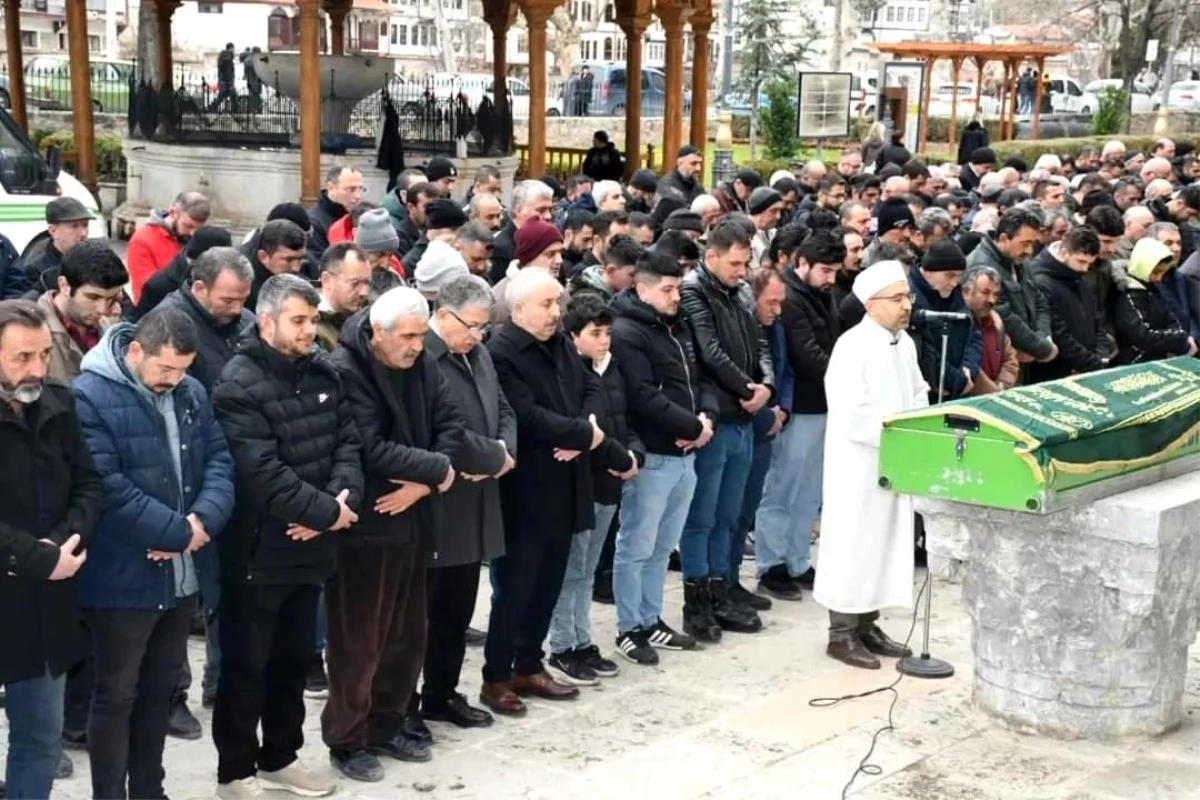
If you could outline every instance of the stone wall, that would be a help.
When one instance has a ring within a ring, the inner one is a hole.
[[[30,118],[29,123],[30,131],[39,130],[55,131],[62,130],[73,130],[73,114],[68,111],[53,111],[37,109],[30,109],[28,113]],[[107,113],[97,113],[93,115],[96,134],[113,133],[126,138],[128,132],[128,119],[125,114]]]
[[[592,136],[597,130],[605,130],[617,148],[623,149],[625,140],[625,117],[548,117],[546,121],[546,143],[548,147],[568,147],[587,148],[591,146]],[[641,140],[643,149],[649,144],[653,144],[657,151],[661,150],[664,124],[660,116],[641,119]],[[519,120],[514,123],[515,140],[519,143],[528,143],[528,120]],[[717,119],[711,119],[707,138],[712,139],[716,136]],[[686,141],[690,127],[690,118],[685,117],[683,135]]]
[[[1168,115],[1168,129],[1170,133],[1177,135],[1193,134],[1200,133],[1200,113],[1173,112]],[[1154,127],[1157,121],[1157,113],[1135,114],[1130,122],[1130,135],[1154,135]]]

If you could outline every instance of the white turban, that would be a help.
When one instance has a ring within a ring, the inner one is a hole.
[[[905,268],[899,261],[889,260],[879,262],[861,271],[856,278],[853,284],[852,290],[855,296],[864,304],[875,296],[881,291],[891,285],[902,282],[907,283],[908,278]]]

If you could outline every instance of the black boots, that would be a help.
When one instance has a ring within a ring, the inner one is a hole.
[[[881,664],[877,657],[868,650],[855,632],[831,632],[827,649],[827,655],[832,658],[850,666],[863,669],[877,670],[881,668]]]
[[[710,578],[708,582],[711,601],[712,615],[721,628],[728,631],[740,633],[755,633],[762,630],[762,622],[757,613],[753,608],[735,603],[729,594],[728,584],[724,579]]]
[[[714,617],[712,602],[709,592],[709,579],[684,580],[685,602],[683,608],[683,631],[701,642],[710,643],[720,642],[722,633],[721,628]]]
[[[901,643],[894,640],[890,637],[876,624],[870,624],[867,628],[859,630],[858,637],[866,649],[875,655],[893,658],[908,657],[912,655],[912,651]]]

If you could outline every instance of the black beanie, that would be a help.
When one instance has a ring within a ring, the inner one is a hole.
[[[225,228],[217,226],[206,226],[198,229],[193,235],[186,245],[186,257],[193,260],[197,258],[209,249],[216,247],[232,247],[232,240],[230,232]]]
[[[965,271],[966,267],[965,257],[957,244],[950,240],[944,239],[933,243],[926,252],[920,262],[920,269],[927,272]]]
[[[272,208],[267,217],[268,222],[280,219],[290,220],[306,232],[311,231],[312,225],[307,212],[302,205],[297,203],[285,202],[278,204]]]

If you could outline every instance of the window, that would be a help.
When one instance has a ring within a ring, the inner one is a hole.
[[[910,6],[907,10],[907,20],[910,24],[915,21],[915,8]]]
[[[615,18],[614,4],[608,3],[605,8],[604,20],[607,22],[613,22]]]
[[[517,53],[528,53],[528,38],[526,33],[522,32],[517,35]]]
[[[590,2],[585,2],[582,8],[582,12],[583,21],[588,22],[592,21],[592,7]]]
[[[33,31],[26,31],[22,30],[20,33],[21,44],[23,48],[38,49],[39,45],[39,37],[37,32]]]
[[[379,37],[386,39],[388,35],[389,26],[387,22],[381,22],[379,29]]]
[[[604,41],[603,50],[604,55],[603,56],[604,60],[608,61],[613,59],[613,42],[611,37],[605,37]]]
[[[100,52],[102,49],[101,37],[97,35],[88,35],[88,46],[89,52]]]
[[[423,47],[427,47],[429,43],[428,38],[429,29],[423,25],[419,27],[420,45]]]
[[[918,9],[918,23],[926,23],[926,9],[922,7]]]
[[[430,26],[429,29],[429,38],[431,46],[437,46],[437,28]]]
[[[889,5],[887,9],[886,18],[887,22],[895,22],[895,8]]]
[[[398,44],[398,33],[399,27],[393,24],[391,27],[390,38],[390,43],[394,45]]]
[[[202,2],[198,3],[198,13],[213,14],[219,14],[223,13],[223,6],[222,2]]]
[[[399,39],[398,45],[408,45],[408,25],[402,25],[398,27]]]

